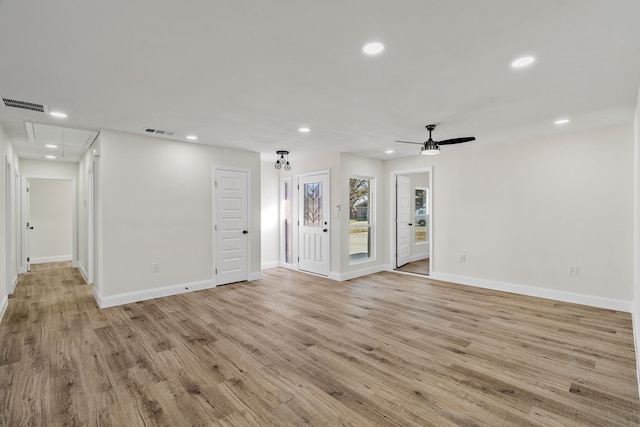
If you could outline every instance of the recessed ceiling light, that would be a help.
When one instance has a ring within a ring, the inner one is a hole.
[[[522,68],[530,65],[535,61],[535,57],[531,56],[526,56],[518,58],[511,63],[512,68]]]
[[[56,145],[50,144],[46,144],[45,147],[47,148],[54,149],[59,147]]]
[[[571,121],[567,118],[563,118],[555,121],[554,124],[559,125],[561,125],[569,123]]]
[[[394,153],[394,150],[386,150],[385,152],[386,154],[390,154]]]
[[[310,132],[310,128],[306,127],[301,127],[297,130],[301,133],[308,133]]]
[[[49,113],[52,116],[58,118],[67,118],[67,114],[62,112],[53,111]]]
[[[49,159],[55,159],[56,157],[51,155],[47,155],[46,158]]]
[[[374,55],[379,54],[384,50],[384,46],[382,43],[378,42],[372,42],[365,45],[364,44],[363,51],[364,53],[370,55]]]
[[[197,136],[193,135],[188,135],[187,134],[186,139],[191,140],[197,140],[198,138]]]

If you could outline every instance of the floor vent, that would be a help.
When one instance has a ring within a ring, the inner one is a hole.
[[[156,135],[169,136],[173,136],[177,133],[176,132],[163,130],[154,129],[150,128],[146,128],[145,131],[145,132],[152,133]]]
[[[6,98],[2,98],[5,106],[8,107],[24,109],[39,112],[46,113],[46,106],[41,104],[17,100]]]

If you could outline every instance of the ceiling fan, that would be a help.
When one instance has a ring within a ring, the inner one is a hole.
[[[465,137],[449,139],[441,141],[434,141],[432,138],[432,131],[435,129],[436,125],[432,124],[425,126],[429,132],[429,139],[423,143],[407,141],[394,141],[400,143],[406,143],[422,145],[421,149],[420,154],[425,155],[435,155],[439,154],[441,145],[449,145],[462,143],[476,140],[475,137]]]

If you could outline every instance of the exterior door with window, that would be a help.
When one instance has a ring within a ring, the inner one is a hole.
[[[322,275],[328,275],[330,271],[330,245],[329,218],[330,214],[329,173],[319,173],[301,176],[299,180],[299,256],[298,269]]]

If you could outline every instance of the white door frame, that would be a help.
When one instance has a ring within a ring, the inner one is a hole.
[[[322,175],[327,175],[327,184],[326,189],[323,189],[323,198],[325,194],[327,198],[326,206],[328,215],[326,216],[328,232],[326,234],[328,253],[327,260],[328,264],[326,277],[331,276],[331,239],[332,229],[331,206],[331,177],[330,170],[320,170],[296,175],[296,183],[297,187],[295,192],[297,200],[295,198],[293,202],[296,207],[294,211],[296,215],[297,225],[294,229],[294,236],[295,260],[296,270],[312,274],[318,274],[305,270],[301,270],[299,261],[300,255],[300,229],[301,223],[304,219],[300,214],[302,201],[300,197],[300,185],[301,179],[309,176]]]
[[[428,233],[429,237],[429,275],[431,275],[433,270],[433,253],[433,243],[434,239],[433,232],[434,211],[433,206],[433,167],[429,167],[392,171],[390,173],[389,212],[394,212],[396,204],[396,180],[397,175],[403,175],[415,173],[420,173],[429,172],[429,186],[428,184],[430,206],[429,207],[429,229]],[[396,230],[396,217],[395,213],[389,217],[389,234],[393,243],[393,247],[389,255],[389,265],[392,271],[399,271],[394,269],[396,264],[397,239]]]
[[[27,267],[28,246],[27,241],[28,237],[27,228],[27,199],[29,196],[27,193],[27,185],[31,179],[62,181],[70,181],[72,188],[72,266],[78,268],[77,241],[77,186],[75,177],[57,177],[34,175],[22,175],[21,202],[21,237],[22,247],[20,265],[20,273],[27,273]]]
[[[396,207],[395,211],[396,225],[396,234],[395,251],[396,255],[394,264],[394,268],[400,267],[408,263],[411,257],[411,248],[412,236],[415,232],[411,220],[411,179],[407,176],[403,174],[397,174],[395,187],[396,191]],[[399,240],[402,240],[402,231],[406,231],[407,235],[406,250],[406,254],[401,253],[402,245],[399,244]],[[406,211],[402,209],[401,196],[406,203]],[[405,193],[398,193],[399,187],[404,187]],[[400,218],[406,218],[403,220]],[[398,232],[399,228],[401,232]]]
[[[87,171],[87,283],[93,286],[94,278],[94,162],[92,161]]]
[[[5,158],[5,191],[6,215],[5,217],[6,225],[6,294],[8,295],[13,293],[17,279],[17,268],[16,231],[15,222],[16,206],[15,175],[13,167],[7,155]]]
[[[215,182],[217,170],[223,170],[241,172],[247,173],[247,228],[248,232],[247,241],[247,272],[248,276],[247,280],[251,280],[252,274],[251,270],[252,262],[252,232],[253,234],[252,223],[253,219],[252,212],[252,189],[251,184],[252,180],[251,169],[244,168],[240,168],[218,165],[213,165],[211,179],[211,193],[212,221],[211,226],[212,246],[212,280],[214,286],[218,286],[218,278],[215,271],[217,264],[217,244],[218,234],[215,228],[217,223],[216,212],[216,204],[215,206],[217,188]]]
[[[297,215],[295,207],[297,198],[296,194],[297,192],[294,188],[293,176],[287,176],[285,177],[281,177],[279,183],[279,200],[278,204],[279,210],[278,214],[279,222],[279,267],[294,269],[297,264],[296,259],[297,253],[295,233],[297,232],[297,227],[294,226]],[[291,211],[291,258],[289,263],[286,262],[285,249],[285,237],[286,239],[285,229],[283,223],[285,218],[284,193],[285,184],[289,184],[291,198],[289,207]]]

